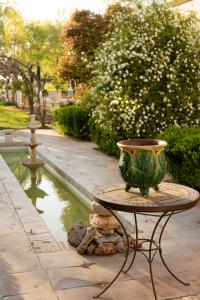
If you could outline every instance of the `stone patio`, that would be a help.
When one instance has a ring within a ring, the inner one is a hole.
[[[0,156],[0,286],[0,299],[13,300],[92,300],[94,295],[98,293],[106,283],[110,282],[121,265],[124,255],[116,255],[108,257],[80,256],[65,242],[57,242],[51,234],[45,224],[32,205],[14,176],[8,168],[4,161]],[[163,244],[165,257],[168,263],[181,279],[191,282],[191,286],[183,286],[171,277],[163,267],[157,256],[153,267],[156,280],[156,288],[159,299],[175,299],[196,300],[200,298],[200,204],[194,208],[177,216],[171,220],[165,232]],[[82,142],[60,136],[57,132],[50,130],[37,130],[38,141],[44,144],[39,149],[40,154],[45,156],[46,160],[51,161],[51,166],[58,171],[88,197],[96,185],[109,184],[121,181],[117,169],[117,160],[107,156],[96,150],[96,146],[89,142]],[[100,298],[107,300],[154,300],[149,276],[148,265],[143,255],[138,254],[135,265],[126,275],[122,275],[110,289]],[[144,236],[150,232],[155,221],[154,217],[141,217],[139,221],[141,231]],[[16,132],[16,142],[28,142],[29,134],[27,130]],[[4,139],[0,136],[0,141]]]

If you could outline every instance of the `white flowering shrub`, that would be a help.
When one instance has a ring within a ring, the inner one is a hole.
[[[114,29],[107,36],[106,40],[101,46],[97,53],[95,62],[93,64],[94,86],[92,94],[95,104],[92,114],[92,137],[101,146],[106,141],[108,148],[114,136],[114,143],[119,137],[128,138],[154,137],[168,127],[177,126],[183,127],[194,126],[199,124],[200,82],[200,30],[198,18],[194,15],[184,16],[171,10],[162,4],[152,3],[145,6],[138,4],[129,3],[129,8],[118,14],[114,19]],[[104,149],[107,153],[110,149]]]

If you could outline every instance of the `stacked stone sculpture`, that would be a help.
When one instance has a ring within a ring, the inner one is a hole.
[[[92,213],[90,216],[90,225],[92,226],[87,228],[85,224],[81,221],[71,227],[68,232],[68,241],[72,246],[76,247],[76,249],[79,254],[98,255],[109,255],[117,253],[125,252],[127,245],[125,235],[118,222],[110,212],[99,204],[95,202],[92,202],[91,207]],[[130,234],[129,236],[129,241],[130,245],[134,247],[134,240]]]

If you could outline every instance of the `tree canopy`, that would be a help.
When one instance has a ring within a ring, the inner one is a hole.
[[[12,7],[0,4],[0,49],[1,53],[10,56],[19,60],[28,65],[40,66],[41,72],[41,76],[52,78],[52,77],[56,77],[56,72],[57,62],[63,50],[63,46],[62,42],[60,38],[60,34],[62,27],[62,23],[57,21],[56,23],[46,22],[30,22],[32,23],[25,22],[20,13]]]
[[[86,82],[90,76],[90,72],[87,68],[87,62],[93,59],[95,51],[101,42],[104,34],[107,30],[108,25],[107,19],[101,15],[95,14],[88,10],[76,10],[72,15],[69,21],[65,25],[62,32],[62,37],[64,44],[64,56],[61,57],[59,61],[59,70],[60,76],[69,80],[73,78],[79,82]]]

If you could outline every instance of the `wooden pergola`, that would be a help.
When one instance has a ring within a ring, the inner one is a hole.
[[[18,79],[20,77],[23,81],[26,87],[28,99],[29,101],[30,112],[33,113],[33,95],[34,97],[33,81],[38,82],[38,78],[36,74],[32,71],[32,65],[29,66],[18,60],[14,58],[7,56],[4,54],[0,54],[0,75],[4,78],[9,82],[10,78],[14,77],[14,78]]]
[[[168,6],[173,7],[174,7],[187,3],[192,2],[192,0],[171,0],[167,1]]]

